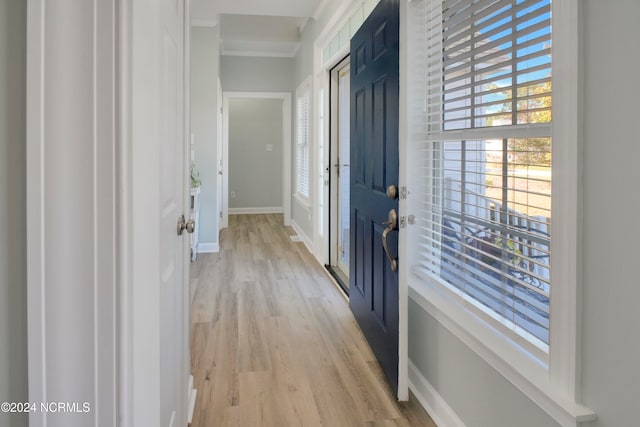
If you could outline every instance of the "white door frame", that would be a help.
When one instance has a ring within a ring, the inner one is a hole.
[[[217,240],[219,246],[219,231],[227,226],[227,222],[223,223],[224,212],[223,210],[225,205],[223,195],[227,193],[223,190],[224,176],[226,173],[223,162],[223,151],[224,147],[223,140],[223,136],[224,120],[222,110],[223,112],[223,95],[220,77],[217,77],[217,107],[216,116],[217,120],[216,159],[217,164],[216,165],[217,174],[216,181],[217,203],[217,217],[218,230]]]
[[[291,145],[292,143],[291,108],[292,97],[290,92],[242,92],[228,91],[223,93],[223,139],[218,143],[222,143],[223,159],[223,175],[218,175],[218,179],[223,179],[222,184],[223,192],[222,199],[223,203],[222,216],[222,228],[228,227],[229,203],[229,99],[278,99],[283,101],[282,114],[283,158],[282,202],[284,217],[284,225],[289,226],[291,222]]]

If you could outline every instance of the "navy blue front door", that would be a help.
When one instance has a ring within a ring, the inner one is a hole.
[[[390,383],[396,394],[398,386],[398,341],[399,337],[398,274],[389,259],[397,257],[398,233],[396,229],[385,232],[390,211],[398,211],[398,198],[387,195],[388,187],[398,185],[399,156],[398,149],[399,95],[399,0],[382,0],[351,40],[351,138],[350,227],[350,307]],[[389,255],[385,251],[383,245],[383,234],[386,238]]]

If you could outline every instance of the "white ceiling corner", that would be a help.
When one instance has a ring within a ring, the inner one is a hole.
[[[192,0],[192,26],[218,26],[220,30],[220,40],[221,54],[228,56],[252,56],[295,57],[300,47],[300,40],[301,34],[309,19],[321,12],[329,0]]]

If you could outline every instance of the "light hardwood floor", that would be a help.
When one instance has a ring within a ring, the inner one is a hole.
[[[294,231],[282,225],[282,215],[230,215],[230,227],[222,231],[219,254],[199,255],[191,270],[192,310],[191,346],[192,350],[192,369],[198,394],[192,427],[229,426],[329,426],[436,426],[413,396],[407,403],[397,403],[344,298],[302,243],[292,243],[289,237]]]

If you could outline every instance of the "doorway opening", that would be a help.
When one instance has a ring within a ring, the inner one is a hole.
[[[350,242],[349,234],[350,226],[350,57],[348,56],[330,70],[330,134],[329,157],[329,260],[328,269],[346,293],[349,294]]]
[[[223,92],[223,135],[221,143],[222,169],[218,176],[222,187],[222,203],[221,228],[226,228],[229,223],[229,214],[262,214],[283,213],[284,225],[289,225],[291,214],[290,195],[291,183],[291,169],[283,166],[291,164],[291,93],[243,92]],[[231,156],[232,150],[237,156]]]

